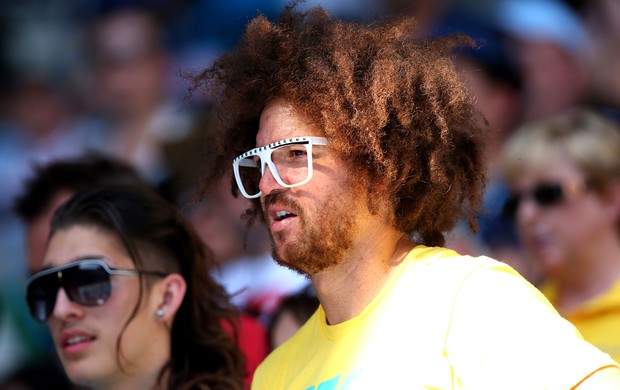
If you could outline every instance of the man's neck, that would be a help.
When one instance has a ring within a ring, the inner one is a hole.
[[[377,295],[388,282],[396,267],[402,262],[406,255],[415,245],[403,233],[390,232],[376,236],[371,240],[366,240],[349,253],[344,261],[336,266],[311,277],[317,295],[325,312],[328,323],[334,325],[348,320],[360,314],[363,310]]]

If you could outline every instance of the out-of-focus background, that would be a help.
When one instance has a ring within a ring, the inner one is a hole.
[[[208,97],[187,95],[188,82],[180,75],[200,70],[236,43],[249,19],[260,13],[274,20],[287,2],[283,0],[125,0],[9,0],[0,2],[0,216],[0,383],[21,367],[37,359],[50,345],[40,326],[29,318],[24,301],[24,288],[28,273],[24,224],[12,209],[35,165],[77,156],[91,149],[129,163],[149,182],[181,207],[191,195],[202,168],[208,165],[208,142],[203,135],[209,122]],[[456,52],[457,59],[493,131],[489,139],[489,193],[487,205],[491,212],[481,216],[481,232],[471,237],[460,228],[450,237],[450,245],[466,253],[491,255],[510,263],[533,282],[539,281],[535,268],[521,252],[511,224],[501,217],[501,188],[494,185],[498,174],[496,162],[503,142],[520,124],[564,112],[583,103],[619,121],[620,93],[620,1],[612,0],[318,0],[301,4],[301,8],[319,4],[342,18],[367,21],[392,15],[408,15],[417,19],[420,35],[431,36],[463,32],[478,40],[479,48]],[[248,235],[237,217],[247,204],[230,196],[225,184],[206,201],[185,210],[223,265],[218,276],[234,295],[237,304],[260,317],[272,313],[283,296],[306,288],[307,280],[272,267],[266,233],[257,226]],[[266,287],[279,286],[275,293]]]

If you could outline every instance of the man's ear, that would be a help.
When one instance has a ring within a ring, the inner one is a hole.
[[[180,274],[174,273],[169,275],[168,275],[157,283],[155,287],[155,314],[158,320],[164,321],[169,325],[171,325],[175,315],[182,303],[187,289],[187,284],[184,278]]]

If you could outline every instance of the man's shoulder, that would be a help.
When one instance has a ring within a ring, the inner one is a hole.
[[[427,296],[431,294],[438,305],[442,301],[449,305],[455,300],[464,286],[474,283],[477,289],[483,291],[490,291],[496,280],[510,280],[519,285],[527,285],[526,280],[507,264],[486,256],[474,256],[462,255],[450,249],[439,247],[430,247],[418,246],[411,251],[406,258],[403,272],[393,288],[397,295],[412,296]]]
[[[445,274],[466,275],[479,269],[486,269],[502,271],[512,273],[517,273],[509,265],[489,257],[485,256],[476,256],[462,255],[451,249],[443,247],[429,247],[422,245],[418,245],[410,251],[405,260],[407,268],[416,273],[429,272],[427,273],[438,272]]]
[[[464,286],[475,285],[476,291],[491,292],[495,279],[502,280],[504,275],[511,279],[515,279],[522,285],[522,278],[509,266],[491,258],[482,256],[476,257],[461,255],[454,251],[446,248],[417,246],[407,256],[402,265],[403,269],[389,288],[389,306],[397,308],[406,307],[410,308],[411,315],[423,313],[427,316],[436,318],[435,322],[448,321],[457,299],[468,304],[476,304],[475,299],[469,299],[461,293]]]

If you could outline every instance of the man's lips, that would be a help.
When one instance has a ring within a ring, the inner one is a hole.
[[[291,225],[299,216],[298,208],[295,202],[284,196],[284,194],[280,192],[275,192],[268,195],[264,198],[263,205],[266,217],[267,217],[270,223],[270,228],[271,232],[276,232],[281,231]]]
[[[296,217],[297,215],[291,212],[284,210],[279,210],[281,211],[276,211],[272,217],[272,220],[277,221],[281,221],[288,218]]]
[[[270,227],[272,232],[276,232],[281,231],[287,227],[296,219],[297,215],[291,211],[275,205],[268,208],[268,212],[269,218],[271,222]]]

